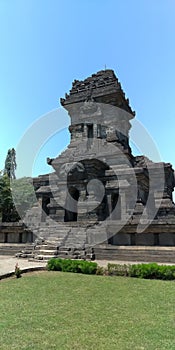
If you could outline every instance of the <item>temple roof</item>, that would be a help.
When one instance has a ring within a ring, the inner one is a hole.
[[[82,81],[78,80],[73,81],[71,90],[70,90],[69,94],[65,94],[65,98],[60,98],[61,105],[66,108],[66,105],[92,100],[96,102],[110,104],[116,106],[125,110],[134,116],[135,112],[131,108],[129,104],[129,99],[126,98],[124,93],[121,87],[121,85],[116,76],[113,70],[108,69],[106,70],[102,70],[94,74]]]

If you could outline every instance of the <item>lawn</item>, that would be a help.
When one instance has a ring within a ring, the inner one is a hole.
[[[31,274],[26,274],[20,279],[12,278],[0,281],[0,350],[15,349],[22,350],[67,350],[167,350],[175,349],[175,312],[174,308],[175,294],[175,283],[171,281],[145,280],[130,278],[97,276],[55,272],[39,272]]]

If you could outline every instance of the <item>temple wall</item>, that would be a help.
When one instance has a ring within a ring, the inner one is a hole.
[[[34,241],[33,232],[26,230],[26,229],[23,224],[17,222],[13,223],[5,223],[5,222],[0,224],[0,243],[31,243]]]

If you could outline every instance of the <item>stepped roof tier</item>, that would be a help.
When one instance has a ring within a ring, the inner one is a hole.
[[[105,70],[102,70],[91,76],[82,81],[76,80],[72,83],[72,87],[69,93],[65,95],[65,98],[60,98],[61,105],[65,108],[70,104],[87,101],[91,100],[95,102],[102,103],[110,104],[119,108],[123,109],[132,115],[131,118],[135,117],[135,112],[131,108],[129,104],[129,99],[126,98],[124,93],[121,87],[121,85],[116,76],[113,70],[109,69]]]

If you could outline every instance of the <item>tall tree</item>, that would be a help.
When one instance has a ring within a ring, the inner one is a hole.
[[[11,190],[11,186],[10,181],[11,181],[7,174],[4,174],[4,175],[0,177],[0,212],[1,220],[4,222],[10,222],[17,221],[20,219],[19,215],[16,210],[15,205],[14,206]]]
[[[34,191],[32,178],[24,178],[16,179],[15,175],[16,165],[16,153],[14,148],[8,150],[7,156],[5,162],[4,171],[0,173],[0,221],[5,222],[13,222],[17,221],[25,216],[27,210],[31,209],[36,200],[35,191]]]
[[[16,178],[15,174],[16,166],[17,168],[16,159],[16,152],[14,148],[10,149],[9,148],[6,158],[5,163],[4,174],[8,174],[7,175],[10,179],[14,179]]]
[[[16,166],[16,153],[14,148],[8,150],[5,162],[3,173],[1,171],[0,178],[0,212],[1,220],[6,222],[19,220],[19,216],[14,205],[13,200],[11,189],[11,182],[16,178],[15,174]]]

